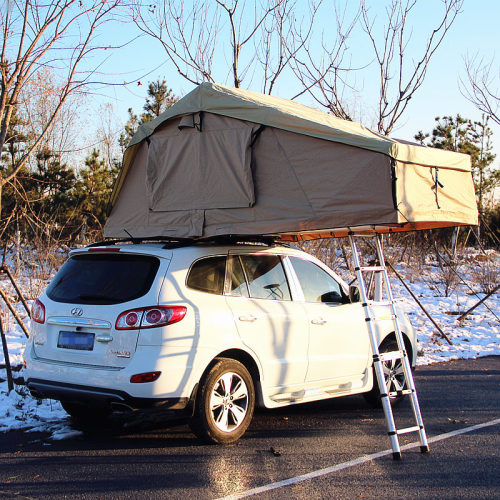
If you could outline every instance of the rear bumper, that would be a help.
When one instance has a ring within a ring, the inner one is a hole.
[[[34,397],[41,399],[46,398],[65,401],[91,404],[95,406],[110,407],[117,409],[123,408],[132,409],[136,409],[156,407],[160,407],[171,410],[184,410],[188,407],[190,398],[169,398],[165,399],[153,398],[141,398],[133,397],[123,391],[66,383],[52,381],[34,378],[30,378],[26,381],[26,385]]]

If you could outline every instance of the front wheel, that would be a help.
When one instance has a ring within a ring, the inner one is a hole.
[[[385,384],[387,393],[405,390],[407,386],[404,375],[403,360],[401,359],[382,361],[382,366],[384,374]],[[375,367],[372,368],[373,378],[373,387],[371,391],[363,394],[365,398],[371,406],[378,408],[382,407],[380,392],[376,375]],[[380,346],[379,353],[383,353],[396,351],[400,350],[395,339],[385,340]],[[399,405],[405,397],[403,394],[398,396],[392,396],[389,398],[392,406]]]
[[[216,362],[201,382],[196,403],[195,412],[190,422],[190,426],[193,432],[200,438],[211,443],[222,444],[229,444],[238,440],[245,432],[249,425],[253,415],[255,400],[255,392],[252,379],[248,371],[243,364],[235,360],[220,358]]]

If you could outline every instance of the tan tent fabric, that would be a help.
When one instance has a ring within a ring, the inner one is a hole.
[[[281,98],[211,83],[203,83],[156,119],[141,126],[131,142],[131,146],[140,142],[150,135],[163,123],[173,117],[205,111],[278,128],[331,141],[338,142],[386,154],[397,160],[425,165],[438,164],[442,167],[456,168],[470,171],[470,162],[467,155],[406,144],[377,133],[355,122],[347,121],[292,101]]]
[[[399,231],[477,223],[477,212],[468,156],[400,142],[380,135],[352,122],[347,122],[291,101],[212,84],[202,84],[157,119],[141,126],[124,155],[124,164],[112,196],[113,208],[105,227],[106,237],[210,237],[229,234],[249,235],[262,234],[280,234],[283,239],[299,239],[343,235],[348,231]]]

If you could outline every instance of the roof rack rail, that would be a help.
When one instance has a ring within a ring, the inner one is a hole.
[[[87,248],[103,246],[107,246],[125,243],[129,243],[136,244],[148,242],[154,242],[165,243],[164,248],[175,248],[192,245],[200,244],[218,244],[225,245],[248,244],[259,244],[272,246],[280,243],[279,236],[267,235],[222,235],[206,238],[177,238],[161,236],[151,237],[146,237],[114,238],[108,240],[104,240],[89,244]]]
[[[244,244],[264,244],[262,245],[272,246],[277,244],[279,239],[277,236],[269,235],[237,235],[230,234],[224,235],[216,236],[204,239],[197,240],[197,242],[202,243],[229,244],[229,245]]]
[[[136,244],[148,242],[156,242],[169,244],[186,245],[192,244],[196,241],[194,239],[186,238],[173,238],[162,236],[158,236],[156,237],[141,237],[119,238],[113,238],[108,240],[104,240],[89,244],[87,248],[103,246],[107,246],[125,243],[129,243]]]

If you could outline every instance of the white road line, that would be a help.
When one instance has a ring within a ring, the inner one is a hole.
[[[255,495],[285,486],[287,486],[326,475],[334,472],[361,464],[384,456],[392,454],[392,449],[382,451],[360,457],[353,460],[322,469],[298,476],[284,480],[234,494],[218,499],[219,500],[235,500]],[[458,435],[468,433],[483,428],[500,424],[500,418],[491,421],[460,429],[429,438],[427,442],[432,443],[447,439]],[[400,447],[402,451],[420,446],[420,442],[415,442]]]

